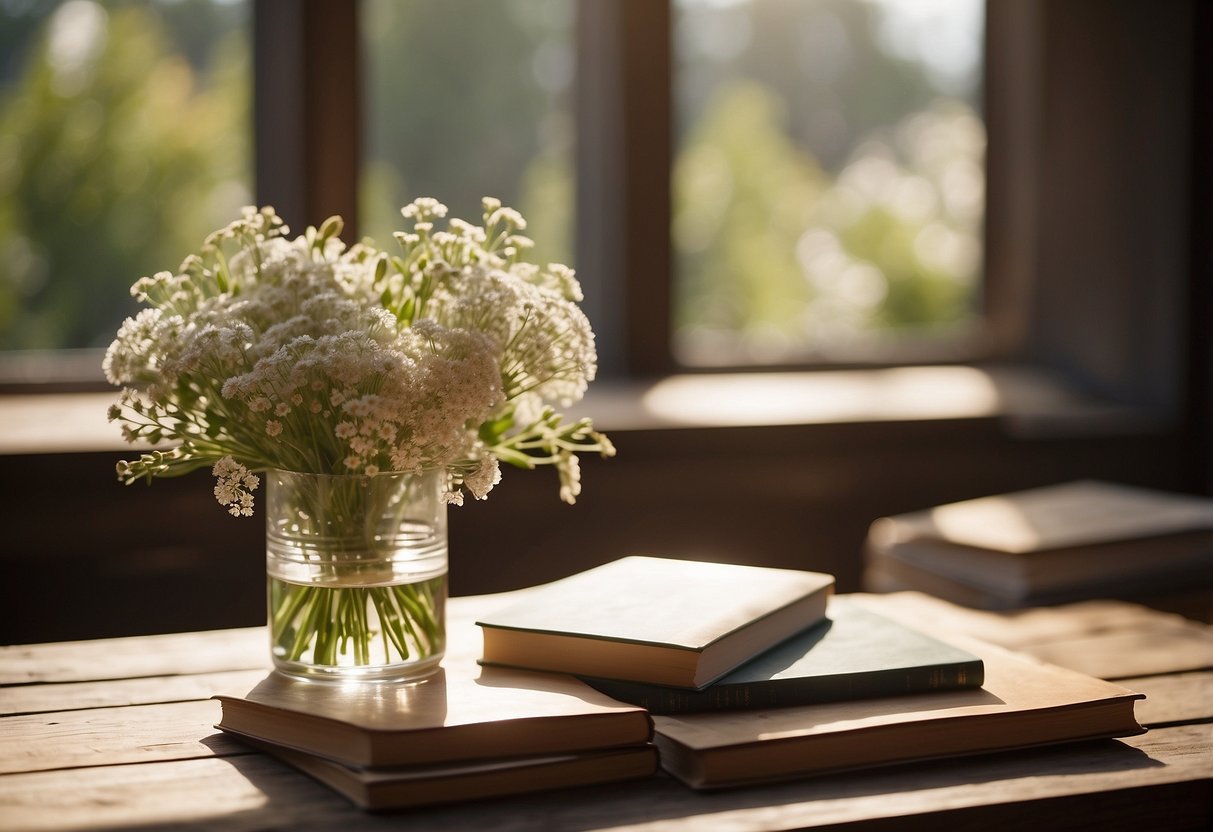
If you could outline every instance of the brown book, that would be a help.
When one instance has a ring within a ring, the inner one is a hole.
[[[932,574],[959,588],[943,596],[966,604],[965,591],[992,599],[985,607],[1069,600],[1094,593],[1117,594],[1152,582],[1165,589],[1184,577],[1213,580],[1213,500],[1096,481],[1080,481],[960,502],[878,520],[870,527],[865,556],[873,579],[899,575],[905,585],[934,592],[934,588],[917,582]]]
[[[613,700],[573,677],[478,666],[479,632],[472,622],[476,614],[495,601],[492,596],[473,599],[450,598],[448,609],[448,652],[438,673],[413,684],[341,685],[303,681],[272,673],[251,688],[215,696],[222,704],[221,729],[358,766],[428,765],[530,755],[557,755],[648,743],[651,738],[651,718],[643,709]]]
[[[487,760],[476,762],[400,767],[364,768],[347,766],[325,758],[280,746],[253,741],[254,746],[282,760],[345,796],[358,806],[368,809],[393,809],[489,798],[629,780],[654,775],[658,766],[657,750],[652,745],[618,748],[572,754]]]
[[[484,633],[483,663],[696,689],[700,689],[778,643],[822,620],[834,585],[833,577],[822,573],[775,568],[635,556],[625,558],[518,594],[519,600],[477,620]]]
[[[863,584],[866,591],[881,593],[908,591],[923,592],[959,605],[988,610],[1010,610],[1033,606],[1044,606],[1069,603],[1096,598],[1111,598],[1144,601],[1164,595],[1168,596],[1213,585],[1213,566],[1170,569],[1132,578],[1105,579],[1096,574],[1084,583],[1052,588],[1027,588],[987,581],[971,583],[904,560],[892,553],[882,555],[869,557],[863,573]]]
[[[655,737],[664,769],[694,788],[718,788],[791,778],[857,768],[1090,739],[1129,736],[1144,732],[1134,716],[1134,701],[1144,697],[1113,684],[1058,667],[1048,665],[972,639],[949,636],[948,641],[983,658],[986,680],[980,689],[785,708],[655,717]]]

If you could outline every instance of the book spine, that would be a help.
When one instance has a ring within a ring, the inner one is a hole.
[[[713,711],[741,710],[814,704],[978,687],[984,682],[984,666],[980,660],[941,666],[877,671],[857,676],[842,675],[715,685],[700,691],[695,691],[614,680],[586,678],[586,682],[601,692],[618,700],[643,707],[655,714],[671,715]]]

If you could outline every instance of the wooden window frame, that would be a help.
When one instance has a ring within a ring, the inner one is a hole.
[[[257,0],[253,4],[255,190],[259,204],[272,204],[293,229],[319,224],[332,215],[341,215],[345,221],[344,239],[357,240],[358,189],[361,155],[361,106],[360,49],[358,3],[334,3],[323,0]]]
[[[452,593],[493,592],[559,577],[643,546],[650,553],[819,569],[837,574],[840,591],[860,589],[862,539],[872,518],[963,498],[1086,477],[1213,494],[1210,332],[1213,255],[1212,83],[1208,62],[1213,10],[1196,0],[1154,5],[1145,0],[993,0],[989,71],[991,144],[987,295],[994,334],[991,367],[1060,372],[1069,398],[1025,411],[1012,384],[991,413],[937,419],[895,412],[879,394],[867,415],[762,424],[635,424],[618,430],[601,396],[615,381],[593,384],[585,407],[621,448],[615,460],[583,459],[586,487],[574,511],[556,501],[554,476],[527,474],[452,516]],[[113,464],[126,455],[103,416],[105,395],[73,396],[0,398],[0,422],[14,409],[16,430],[0,432],[0,485],[10,495],[12,521],[0,557],[18,590],[11,607],[46,605],[29,587],[49,586],[79,617],[15,616],[32,630],[8,637],[40,641],[253,624],[264,620],[260,524],[221,520],[206,486],[192,478],[160,482],[135,497],[113,480]],[[677,369],[669,358],[669,155],[669,5],[651,0],[582,0],[578,249],[595,327],[611,338],[603,366],[624,380],[622,409],[641,409],[646,389]],[[257,0],[257,200],[273,203],[297,229],[334,213],[356,218],[358,120],[356,4]],[[1087,322],[1089,276],[1073,267],[1090,256],[1125,298],[1100,298],[1103,318]],[[1101,87],[1169,90],[1143,117],[1128,118]],[[1149,162],[1121,178],[1086,159],[1082,181],[1071,175],[1076,153],[1092,142],[1101,158]],[[1095,76],[1067,58],[1074,33],[1095,39],[1084,48],[1113,65]],[[1114,203],[1093,205],[1095,220],[1119,231],[1113,235],[1083,229],[1084,191],[1121,194]],[[1057,137],[1057,111],[1072,106],[1084,123]],[[1143,218],[1162,229],[1158,238],[1123,233]],[[862,383],[878,385],[895,371],[875,370]],[[1110,31],[1097,24],[1110,7],[1118,16]],[[789,372],[780,379],[793,387],[807,380]],[[711,396],[692,409],[711,417]],[[73,520],[62,523],[66,487]],[[39,446],[25,428],[55,441]]]
[[[966,356],[927,356],[940,363],[1015,362],[1061,372],[1087,392],[1163,411],[1209,414],[1209,374],[1210,191],[1208,74],[1209,8],[1198,0],[1155,5],[1147,0],[1076,0],[1061,5],[1043,0],[987,0],[985,107],[989,138],[983,303],[988,337]],[[576,242],[588,313],[600,335],[602,379],[654,379],[680,371],[671,346],[672,247],[670,242],[672,141],[672,3],[650,0],[580,1],[578,11]],[[255,193],[259,204],[273,204],[296,230],[338,213],[346,219],[345,239],[356,240],[362,133],[358,4],[303,0],[260,0],[253,4]],[[77,361],[35,356],[24,382],[5,384],[5,391],[102,389],[101,381],[79,382],[73,374],[96,363],[91,353]],[[1138,118],[1101,90],[1171,90]],[[1111,291],[1092,293],[1082,263],[1095,263]],[[829,367],[921,363],[923,355],[905,355]],[[1094,77],[1081,58],[1107,68]],[[1098,301],[1098,316],[1088,313],[1093,297]]]

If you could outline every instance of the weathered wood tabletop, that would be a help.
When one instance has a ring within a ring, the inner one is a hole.
[[[1213,628],[1122,602],[1093,602],[1005,614],[968,611],[913,592],[885,596],[853,596],[874,609],[924,629],[959,630],[1147,693],[1136,712],[1150,732],[1136,737],[885,768],[746,789],[697,794],[665,775],[619,784],[393,813],[367,814],[309,778],[215,730],[220,705],[209,696],[264,676],[267,648],[262,628],[0,648],[0,828],[16,830],[187,829],[423,829],[716,830],[831,828],[892,830],[904,828],[1013,829],[1187,830],[1213,828]],[[455,613],[475,605],[473,599],[451,599]]]

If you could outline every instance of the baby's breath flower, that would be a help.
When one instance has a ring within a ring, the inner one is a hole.
[[[561,484],[560,495],[562,501],[571,504],[575,503],[577,496],[581,493],[580,468],[579,459],[575,454],[567,453],[562,455],[556,463]]]
[[[501,473],[497,458],[490,456],[486,456],[480,460],[478,467],[464,478],[464,483],[478,501],[486,499],[489,491],[501,481]]]
[[[511,208],[499,207],[490,214],[487,221],[488,226],[493,226],[504,222],[509,229],[525,230],[527,226],[526,221],[519,212]]]
[[[381,252],[369,240],[348,248],[340,239],[340,217],[293,239],[272,208],[246,207],[238,219],[208,236],[201,251],[186,256],[177,272],[162,271],[136,281],[131,293],[147,307],[122,324],[103,361],[106,377],[123,391],[107,414],[129,441],[173,443],[170,450],[153,450],[117,469],[123,481],[177,474],[211,463],[218,481],[215,497],[235,515],[251,514],[254,471],[275,468],[318,473],[449,472],[449,501],[460,503],[463,488],[482,500],[500,479],[500,458],[525,468],[551,463],[560,473],[562,499],[572,502],[580,488],[576,451],[608,452],[610,442],[583,423],[563,425],[548,403],[575,401],[597,371],[593,332],[576,304],[582,296],[572,270],[557,264],[542,267],[519,258],[532,247],[523,216],[492,198],[483,199],[484,226],[453,218],[440,227],[448,208],[433,198],[420,198],[401,210],[414,228],[394,234],[400,253]]]
[[[229,513],[235,516],[251,516],[253,512],[253,497],[251,492],[259,486],[259,478],[230,456],[225,456],[217,461],[212,468],[212,473],[217,479],[214,491],[216,498],[220,505],[227,506]]]
[[[432,219],[445,217],[447,212],[447,206],[435,199],[427,197],[417,199],[400,210],[405,219],[414,219],[419,222],[427,222]]]

